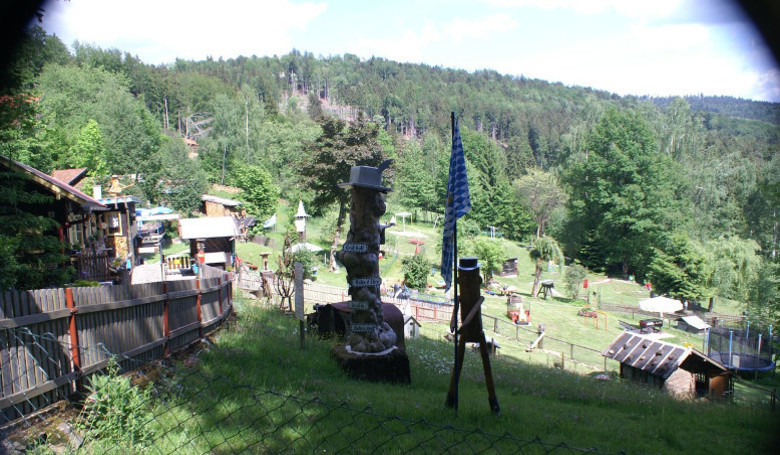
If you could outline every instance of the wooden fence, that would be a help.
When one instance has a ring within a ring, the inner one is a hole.
[[[559,356],[562,354],[572,360],[605,369],[617,369],[618,363],[601,356],[601,350],[568,342],[548,335],[545,337],[547,350],[554,350]],[[450,304],[438,304],[412,299],[399,299],[383,296],[382,302],[393,304],[403,310],[405,306],[409,304],[409,312],[420,322],[450,323],[454,306]],[[505,319],[483,314],[483,327],[494,334],[518,343],[530,345],[538,335],[536,327],[517,325]],[[310,283],[304,285],[305,300],[307,305],[318,303],[324,304],[350,300],[346,288]]]
[[[640,310],[637,306],[625,305],[602,302],[598,302],[598,308],[605,311],[622,314],[631,315],[632,319],[636,319],[638,317],[643,318],[658,317],[660,313]],[[715,313],[706,312],[697,314],[700,318],[713,326],[720,325],[736,325],[744,323],[745,317],[737,315],[730,315]],[[682,316],[675,314],[668,314],[664,313],[664,319],[675,320]]]
[[[74,393],[79,388],[84,377],[105,367],[113,355],[133,367],[166,355],[198,340],[205,334],[219,327],[232,308],[232,274],[210,269],[209,278],[120,286],[51,289],[0,293],[0,424],[25,416]]]

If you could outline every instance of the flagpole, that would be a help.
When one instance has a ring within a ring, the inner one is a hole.
[[[458,319],[459,311],[458,288],[458,272],[457,229],[457,217],[455,217],[453,228],[453,285],[454,305],[453,309],[455,354],[454,361],[455,382],[454,391],[454,409],[457,414],[458,408],[458,388],[460,368],[458,368]],[[455,114],[453,110],[451,113],[451,130],[452,142],[454,145],[455,137]]]

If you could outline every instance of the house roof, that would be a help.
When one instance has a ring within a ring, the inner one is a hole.
[[[54,178],[73,186],[83,179],[86,176],[87,170],[86,166],[82,168],[62,169],[52,171],[51,176]]]
[[[233,200],[212,195],[202,195],[201,198],[202,201],[213,202],[221,204],[225,206],[233,207],[234,206],[238,206],[242,204],[242,201]]]
[[[235,237],[240,235],[235,218],[230,216],[223,217],[186,218],[179,220],[180,236],[183,240],[231,237]]]
[[[711,327],[705,322],[697,316],[686,316],[681,318],[686,324],[698,330],[704,330]]]
[[[660,377],[666,379],[678,368],[682,368],[688,371],[696,373],[701,372],[728,372],[726,367],[691,347],[687,347],[652,339],[636,333],[624,331],[602,352],[603,356]]]
[[[48,175],[32,167],[12,160],[4,156],[0,155],[0,163],[6,167],[29,174],[32,180],[52,193],[57,198],[64,197],[78,204],[87,211],[89,209],[94,210],[104,211],[109,208],[99,201],[91,197],[74,187],[65,182]]]

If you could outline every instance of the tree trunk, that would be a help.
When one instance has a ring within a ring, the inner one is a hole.
[[[712,313],[714,306],[714,297],[710,297],[709,299],[708,312]]]
[[[338,248],[340,238],[340,234],[344,219],[345,211],[345,203],[342,201],[340,201],[339,206],[339,211],[337,219],[337,224],[333,242],[331,246],[330,253],[330,258],[329,271],[334,272],[338,270],[335,254]]]

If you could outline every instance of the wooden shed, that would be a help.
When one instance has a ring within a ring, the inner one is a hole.
[[[620,377],[630,379],[662,388],[677,396],[683,398],[692,398],[698,396],[708,396],[712,398],[728,398],[733,391],[733,377],[726,367],[719,362],[690,347],[681,346],[665,342],[640,334],[624,331],[602,352],[603,356],[620,362]]]
[[[702,334],[708,329],[710,328],[710,325],[705,322],[697,316],[684,316],[678,320],[677,324],[677,328],[683,330],[694,333]]]
[[[200,197],[204,204],[204,213],[209,217],[221,217],[233,215],[238,216],[240,212],[241,201],[233,200],[217,196],[205,194]]]
[[[198,252],[202,248],[205,254],[205,264],[223,269],[234,266],[235,248],[235,241],[239,234],[239,229],[236,219],[231,216],[219,217],[189,218],[179,220],[179,234],[182,239],[190,242],[190,255],[193,259],[198,257]]]

